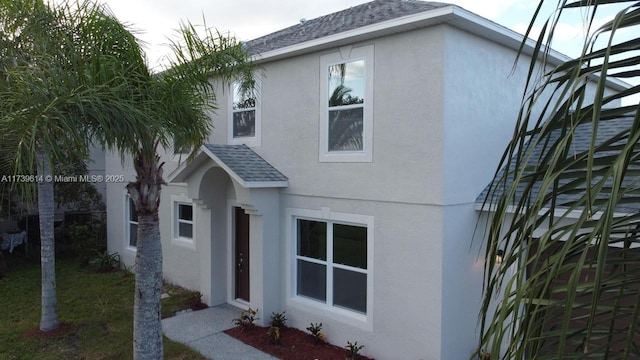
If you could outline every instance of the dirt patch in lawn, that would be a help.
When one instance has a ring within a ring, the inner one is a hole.
[[[326,343],[317,343],[313,336],[300,330],[294,328],[284,327],[280,328],[280,343],[273,343],[267,335],[268,328],[256,326],[247,326],[243,327],[237,327],[224,331],[229,335],[268,354],[283,360],[336,360],[351,359],[350,355],[346,349]],[[371,360],[373,359],[360,355],[353,359],[364,360]]]
[[[62,322],[57,329],[49,331],[41,331],[38,327],[32,328],[26,331],[23,335],[24,338],[54,339],[62,338],[77,331],[77,326],[71,323]]]

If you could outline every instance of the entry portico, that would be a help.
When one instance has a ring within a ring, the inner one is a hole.
[[[279,310],[282,285],[279,275],[281,261],[280,210],[280,188],[288,187],[288,178],[245,145],[229,145],[205,144],[192,160],[181,165],[167,177],[170,183],[182,183],[186,185],[187,196],[194,204],[193,214],[200,265],[200,288],[205,302],[211,305],[228,303],[243,307],[259,308],[265,315]]]

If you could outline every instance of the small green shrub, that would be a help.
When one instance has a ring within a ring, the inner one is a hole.
[[[322,323],[311,323],[309,327],[305,328],[313,335],[315,343],[326,343],[327,339],[325,334],[321,331],[322,329]]]
[[[234,319],[233,321],[234,325],[244,327],[253,326],[255,321],[259,319],[260,318],[256,317],[257,313],[258,313],[259,309],[255,309],[255,310],[250,307],[246,310],[243,310],[238,318]]]
[[[268,330],[267,333],[267,337],[272,344],[280,344],[280,328],[275,326],[271,326]]]
[[[365,345],[358,345],[357,341],[356,340],[353,344],[349,341],[347,341],[347,345],[345,347],[347,350],[349,357],[349,359],[356,359],[359,355],[360,350],[365,347],[363,346]]]
[[[270,323],[271,327],[274,327],[281,328],[285,326],[287,318],[285,317],[286,310],[282,311],[284,312],[279,313],[273,312],[271,318]]]
[[[110,254],[106,251],[102,253],[98,253],[92,257],[89,261],[89,265],[93,267],[99,272],[111,272],[120,267],[120,257],[118,253],[114,253]]]

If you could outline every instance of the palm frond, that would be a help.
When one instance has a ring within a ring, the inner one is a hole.
[[[533,52],[527,88],[514,136],[507,148],[485,199],[484,207],[490,211],[487,234],[484,294],[480,320],[481,337],[479,346],[499,358],[554,358],[629,358],[640,354],[640,332],[639,328],[640,280],[638,265],[640,258],[640,239],[638,235],[640,215],[640,114],[637,97],[640,93],[640,86],[626,86],[613,78],[621,77],[636,83],[640,74],[638,53],[640,41],[637,37],[621,40],[622,29],[637,30],[640,25],[640,9],[637,1],[586,1],[558,1],[557,13],[545,22]],[[581,55],[551,69],[546,61],[556,27],[563,15],[575,8],[582,8],[591,34],[586,40]],[[610,21],[595,30],[594,21],[602,8],[612,4],[624,5]],[[498,265],[494,260],[498,250],[504,250],[504,261]],[[540,13],[536,12],[528,33]],[[545,77],[536,78],[542,69]]]

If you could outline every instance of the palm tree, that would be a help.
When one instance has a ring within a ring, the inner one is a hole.
[[[3,52],[2,62],[3,80],[0,90],[3,99],[1,111],[0,129],[12,133],[22,146],[15,154],[16,169],[27,168],[38,161],[38,169],[46,180],[46,172],[64,151],[86,152],[91,141],[101,144],[105,149],[118,151],[124,160],[130,156],[137,175],[136,181],[128,184],[127,189],[135,205],[139,223],[135,273],[136,280],[134,314],[134,358],[139,359],[157,359],[163,356],[160,316],[160,300],[162,280],[162,257],[158,217],[161,187],[164,183],[158,151],[160,147],[170,148],[174,140],[194,155],[213,128],[207,111],[215,108],[214,80],[225,86],[241,77],[243,91],[250,91],[254,88],[251,56],[238,41],[206,28],[202,36],[196,27],[188,23],[181,26],[181,38],[171,43],[172,55],[165,70],[158,74],[152,74],[134,36],[118,22],[106,8],[90,2],[83,3],[74,8],[67,6],[55,9],[42,4],[41,0],[2,0],[0,10],[4,33],[1,41],[14,46]],[[50,14],[55,14],[51,29],[42,25]],[[23,53],[29,56],[22,62]],[[16,3],[26,7],[17,9]]]
[[[491,358],[519,359],[600,358],[631,358],[640,355],[640,287],[639,256],[640,191],[640,113],[638,101],[629,101],[629,96],[640,94],[640,86],[630,86],[623,90],[608,88],[607,82],[616,77],[637,82],[640,75],[637,51],[640,47],[637,28],[640,23],[640,7],[637,1],[558,1],[556,16],[545,22],[532,58],[527,87],[532,90],[524,99],[514,136],[505,152],[485,200],[486,209],[490,210],[487,233],[484,296],[480,319],[481,338],[477,355],[491,354]],[[580,56],[569,60],[547,72],[541,80],[536,78],[539,60],[547,57],[557,24],[570,12],[577,10],[584,16],[589,33]],[[618,7],[614,18],[597,28],[595,22],[599,14],[614,2]],[[631,40],[619,40],[626,30],[637,31]],[[583,148],[577,145],[579,136],[586,136],[590,145]],[[504,256],[500,264],[495,259],[498,254]],[[536,20],[534,16],[527,35]]]

